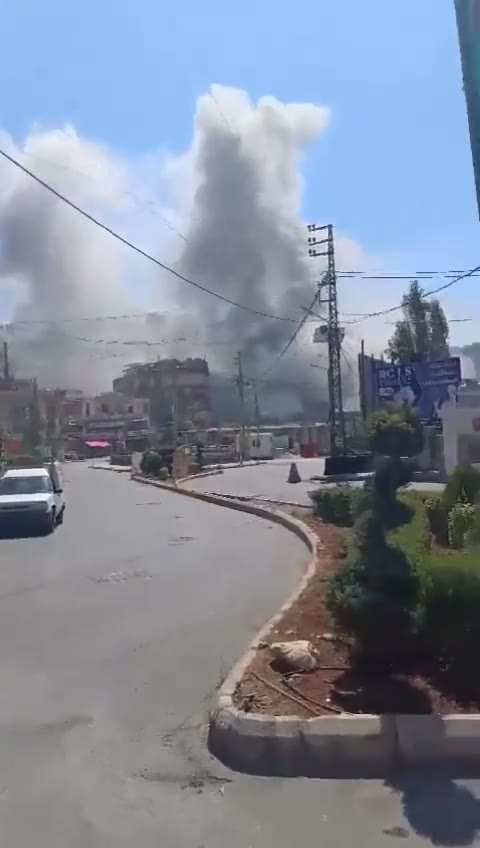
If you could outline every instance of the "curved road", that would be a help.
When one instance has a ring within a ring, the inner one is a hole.
[[[389,846],[400,835],[407,846],[428,844],[469,845],[480,825],[474,783],[463,789],[452,783],[399,781],[394,790],[380,782],[265,780],[232,774],[211,758],[205,748],[205,722],[210,694],[261,624],[297,582],[308,552],[289,532],[248,515],[214,507],[129,481],[127,477],[73,465],[66,467],[66,523],[50,538],[0,539],[0,845],[11,848],[242,848]]]

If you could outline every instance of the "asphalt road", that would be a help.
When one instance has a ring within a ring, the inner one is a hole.
[[[476,783],[458,785],[442,778],[399,780],[395,787],[376,781],[267,780],[232,774],[210,757],[204,746],[206,713],[213,689],[262,622],[294,585],[307,555],[301,543],[285,531],[247,515],[224,510],[130,482],[127,477],[72,465],[67,468],[65,524],[52,537],[0,540],[0,846],[7,848],[181,848],[335,848],[391,846],[399,838],[407,845],[472,845],[480,822]]]
[[[295,459],[302,482],[290,485],[287,480],[292,458],[282,458],[257,465],[226,469],[222,473],[189,481],[188,486],[198,491],[219,493],[245,497],[249,496],[291,502],[310,507],[311,503],[308,493],[321,486],[330,486],[335,484],[321,484],[310,479],[313,476],[321,476],[324,472],[324,459]],[[421,491],[441,491],[444,487],[436,483],[414,483],[409,487]],[[362,486],[364,481],[350,483],[355,486]]]

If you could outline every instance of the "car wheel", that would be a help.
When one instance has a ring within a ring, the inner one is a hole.
[[[55,512],[53,511],[47,515],[44,520],[43,531],[45,535],[49,535],[54,532],[56,522],[55,519]]]
[[[65,507],[64,506],[58,515],[56,522],[57,525],[63,524],[64,518]]]

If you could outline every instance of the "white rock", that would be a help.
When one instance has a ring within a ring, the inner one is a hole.
[[[298,671],[310,671],[316,668],[318,664],[318,656],[311,642],[307,640],[295,640],[297,641],[280,642],[271,644],[271,650],[274,657],[282,661],[292,669]]]

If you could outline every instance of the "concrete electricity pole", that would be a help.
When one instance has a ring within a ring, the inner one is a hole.
[[[260,410],[258,398],[257,388],[255,383],[253,383],[252,386],[254,401],[255,418],[257,438],[257,446],[260,447]]]
[[[237,366],[238,370],[237,374],[236,383],[238,390],[240,402],[240,413],[241,419],[240,423],[241,425],[239,451],[240,457],[240,463],[243,464],[245,455],[245,382],[243,374],[242,353],[239,351],[237,355]]]
[[[342,387],[341,366],[341,348],[343,337],[343,329],[339,326],[333,225],[319,226],[312,225],[306,227],[309,233],[308,242],[308,253],[310,257],[327,257],[327,268],[320,286],[320,292],[327,290],[327,298],[318,302],[328,304],[328,322],[326,330],[329,364],[328,374],[330,415],[330,448],[332,456],[346,454],[346,437]],[[324,235],[326,232],[326,237],[320,239],[317,234]]]

